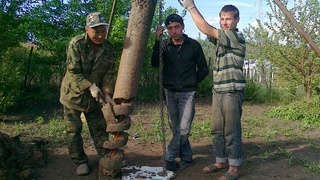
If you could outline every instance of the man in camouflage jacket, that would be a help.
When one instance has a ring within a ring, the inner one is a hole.
[[[110,101],[114,90],[115,80],[115,64],[114,49],[112,45],[105,39],[108,25],[103,17],[100,13],[96,12],[88,15],[86,19],[86,33],[81,35],[75,36],[69,43],[67,50],[67,68],[66,73],[62,81],[60,95],[60,101],[64,107],[64,118],[67,122],[67,137],[69,153],[72,160],[77,166],[76,175],[85,175],[90,173],[88,165],[88,158],[83,149],[83,140],[81,135],[82,127],[81,114],[83,113],[86,119],[90,133],[99,156],[101,158],[104,154],[103,142],[109,139],[106,130],[106,124],[101,109],[101,103]]]

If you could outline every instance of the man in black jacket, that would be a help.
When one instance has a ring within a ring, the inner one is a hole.
[[[159,26],[156,33],[156,41],[153,50],[151,62],[152,66],[159,67],[159,59],[160,45],[162,49],[163,69],[163,85],[166,98],[170,128],[173,134],[173,136],[163,157],[166,163],[166,168],[172,171],[181,170],[194,164],[193,155],[190,143],[188,139],[191,130],[191,126],[195,113],[195,109],[196,89],[198,84],[207,76],[208,72],[207,64],[201,45],[196,41],[183,34],[184,26],[182,17],[176,14],[170,14],[165,21],[165,25],[170,38],[165,40],[160,43],[160,39],[163,33],[163,28]],[[175,158],[179,157],[181,162],[175,162]]]

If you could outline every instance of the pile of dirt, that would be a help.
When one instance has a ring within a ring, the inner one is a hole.
[[[45,140],[41,139],[34,140],[29,142],[23,142],[19,135],[12,137],[0,131],[0,179],[25,179],[25,180],[38,178],[40,176],[37,170],[38,166],[39,167],[45,166],[46,155],[43,150],[43,146],[47,143]]]

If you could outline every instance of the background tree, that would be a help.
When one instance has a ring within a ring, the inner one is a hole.
[[[8,48],[13,47],[19,46],[19,43],[24,42],[27,40],[27,31],[25,27],[25,26],[28,21],[28,20],[25,14],[29,12],[30,12],[31,8],[28,4],[32,4],[32,1],[30,0],[12,1],[14,0],[1,0],[0,5],[0,32],[1,30],[0,37],[1,41],[0,42],[0,60],[2,59],[4,54]]]
[[[319,59],[304,40],[297,32],[293,26],[289,23],[283,14],[271,0],[266,0],[271,9],[271,12],[267,13],[269,20],[264,26],[260,25],[254,30],[248,30],[246,34],[248,36],[252,43],[251,45],[255,45],[257,49],[258,54],[252,54],[255,59],[264,58],[277,68],[277,82],[279,86],[286,87],[294,94],[298,86],[302,86],[308,100],[311,96],[313,91],[319,84],[318,80],[313,78],[319,76],[319,72],[320,64]],[[315,42],[319,42],[319,36],[318,32],[320,32],[319,17],[319,2],[315,0],[312,0],[303,2],[301,1],[298,2],[294,1],[293,7],[289,10],[301,27],[303,27],[305,32],[309,34]],[[284,5],[288,6],[288,1],[284,1]],[[256,35],[249,36],[252,32]],[[255,37],[259,40],[252,41]]]
[[[263,27],[260,20],[257,20],[257,25],[258,26],[254,27],[251,25],[243,31],[246,35],[247,43],[247,48],[246,57],[248,61],[248,67],[250,64],[252,60],[256,65],[256,72],[254,77],[253,78],[258,82],[260,82],[264,84],[268,91],[268,93],[271,93],[271,89],[273,80],[273,77],[269,77],[274,73],[271,65],[268,59],[268,51],[266,51],[271,45],[270,41],[272,41],[272,36],[271,36],[269,31]],[[249,68],[247,68],[247,70],[246,74],[249,75]]]
[[[0,8],[1,6],[0,19],[2,32],[0,36],[1,40],[0,45],[0,54],[1,66],[0,79],[3,84],[0,88],[0,93],[1,97],[0,108],[4,111],[9,107],[22,100],[30,99],[30,101],[35,102],[40,99],[45,100],[58,99],[60,82],[61,78],[65,72],[66,46],[70,39],[77,34],[84,33],[85,21],[86,16],[89,12],[100,11],[108,18],[113,0],[104,1],[100,0],[94,1],[90,0],[86,1],[76,0],[64,1],[58,0],[36,1],[32,0],[16,1],[7,0],[1,1]],[[126,1],[122,0],[118,0],[118,7],[115,13],[120,17],[128,15],[130,7]],[[121,46],[116,46],[117,49],[122,49],[124,35],[116,40],[116,45],[121,44]],[[125,23],[118,32],[124,31]],[[12,67],[21,67],[12,72]],[[35,44],[30,46],[24,44]]]
[[[1,69],[5,71],[0,72],[0,80],[4,84],[0,89],[1,98],[0,107],[4,111],[9,107],[20,101],[30,100],[30,102],[35,102],[39,100],[49,100],[58,99],[60,82],[65,72],[66,46],[70,39],[77,34],[84,33],[86,15],[91,12],[98,11],[102,13],[108,20],[111,15],[111,11],[113,0],[71,0],[67,1],[55,0],[44,0],[42,1],[30,0],[19,1],[3,0],[0,5],[1,10],[0,15],[1,29],[3,33],[1,34],[0,51]],[[116,53],[117,64],[119,63],[126,31],[131,5],[125,0],[117,0],[117,5],[115,9],[113,22],[108,23],[111,27],[109,34],[109,41],[114,45]],[[150,58],[155,37],[152,32],[148,42],[147,54],[142,70],[141,81],[139,81],[139,87],[144,90],[139,92],[141,98],[155,98],[154,90],[158,83],[157,76],[158,74],[157,69],[150,67]],[[162,14],[162,22],[168,14],[174,13],[178,13],[177,9],[170,7]],[[153,21],[154,27],[159,24],[158,8]],[[10,66],[14,66],[21,67],[12,71]]]

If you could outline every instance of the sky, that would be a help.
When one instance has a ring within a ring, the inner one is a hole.
[[[238,29],[241,31],[246,28],[248,28],[250,23],[253,27],[257,24],[255,19],[260,19],[263,21],[264,17],[266,20],[265,13],[269,8],[266,4],[265,0],[223,0],[218,1],[208,0],[194,0],[195,4],[200,12],[208,23],[215,27],[220,28],[219,21],[219,13],[221,9],[224,5],[230,4],[234,5],[239,9],[240,13],[240,21],[238,24]],[[198,30],[191,17],[189,13],[184,17],[185,29],[185,33],[190,37],[194,38],[198,38],[200,32],[200,39],[204,39],[206,36]],[[164,8],[166,8],[170,6],[174,7],[178,9],[179,13],[181,13],[183,9],[178,2],[178,0],[165,0]]]

